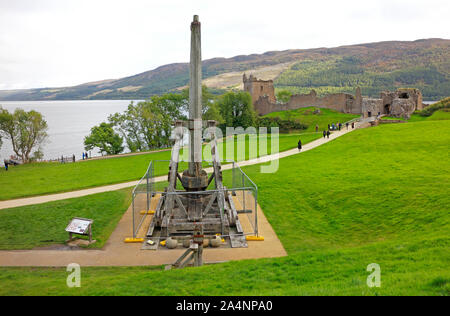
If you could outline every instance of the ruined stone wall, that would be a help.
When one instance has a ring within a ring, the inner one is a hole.
[[[362,113],[365,118],[378,115],[378,113],[382,114],[383,108],[383,99],[363,98],[362,101]]]
[[[372,116],[380,114],[388,115],[394,117],[398,117],[409,118],[414,111],[423,109],[422,93],[417,89],[404,88],[406,89],[399,89],[395,92],[384,91],[380,93],[380,99],[363,99],[363,113],[366,118],[371,111]],[[376,102],[372,100],[377,100]]]
[[[394,99],[391,105],[391,111],[390,115],[394,117],[401,117],[409,119],[411,115],[415,110],[416,109],[416,105],[413,99],[404,99],[396,98],[398,99]]]
[[[361,106],[362,98],[359,99],[350,94],[344,93],[330,94],[323,97],[317,97],[317,93],[313,90],[308,94],[301,94],[293,95],[288,103],[284,104],[281,104],[273,102],[267,97],[259,97],[254,104],[254,108],[259,115],[265,115],[272,112],[287,110],[293,110],[295,109],[313,106],[318,107],[327,108],[346,113],[361,114]]]
[[[372,116],[376,116],[382,114],[397,117],[409,118],[414,111],[423,109],[422,93],[417,89],[399,89],[395,92],[384,91],[380,93],[380,99],[367,98],[363,98],[361,94],[361,89],[358,87],[354,96],[347,93],[341,93],[329,94],[322,97],[318,97],[316,91],[312,89],[309,94],[299,94],[293,95],[288,103],[284,104],[277,103],[274,93],[273,80],[268,81],[258,80],[251,75],[248,79],[244,74],[244,89],[251,94],[255,110],[260,115],[265,115],[272,112],[284,111],[313,106],[331,109],[345,113],[361,114],[365,117]]]
[[[412,88],[402,88],[397,90],[397,94],[399,95],[404,94],[406,93],[410,99],[412,99],[413,102],[415,106],[415,110],[423,110],[424,106],[423,105],[423,99],[422,94],[420,91],[420,90]]]
[[[360,89],[358,88],[355,96],[347,93],[342,93],[330,94],[323,97],[317,97],[317,93],[313,90],[308,94],[299,94],[293,95],[288,103],[284,104],[280,104],[276,102],[275,94],[272,80],[265,81],[256,79],[252,74],[248,79],[244,73],[243,79],[244,85],[244,91],[249,92],[252,98],[255,110],[260,115],[265,115],[272,112],[287,110],[291,110],[300,108],[313,106],[333,109],[339,111],[346,113],[361,114],[362,97]]]

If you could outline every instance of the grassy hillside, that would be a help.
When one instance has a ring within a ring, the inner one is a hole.
[[[419,115],[427,117],[432,115],[437,111],[441,110],[442,111],[450,111],[450,97],[447,97],[431,105],[426,107],[426,108],[419,112]]]
[[[319,131],[328,130],[328,124],[337,123],[344,123],[353,119],[360,117],[360,115],[348,114],[342,113],[331,109],[310,107],[292,110],[283,111],[277,112],[273,112],[266,115],[263,117],[278,117],[284,120],[292,120],[307,124],[308,126],[307,131],[315,131],[315,126],[318,125],[319,127]],[[320,113],[314,115],[314,111],[319,109]]]
[[[82,288],[68,289],[65,284],[68,273],[63,269],[0,268],[0,294],[109,295],[117,294],[132,295],[450,295],[450,247],[448,206],[450,202],[450,162],[448,152],[450,140],[450,120],[385,125],[353,132],[311,151],[280,160],[280,168],[276,174],[266,175],[259,173],[259,166],[249,166],[243,170],[259,185],[259,202],[289,255],[284,258],[241,261],[182,270],[163,271],[162,267],[112,268],[82,268]],[[381,268],[381,287],[369,289],[366,284],[367,266],[371,263],[378,263]]]
[[[426,99],[437,99],[448,96],[450,89],[450,40],[438,39],[428,39],[408,42],[383,42],[336,47],[299,50],[274,51],[261,54],[242,55],[231,58],[215,58],[203,61],[203,78],[205,79],[228,73],[232,76],[243,71],[258,71],[269,68],[284,69],[287,63],[293,65],[279,75],[279,71],[269,71],[274,77],[265,79],[275,79],[276,89],[288,89],[294,92],[307,92],[314,87],[319,94],[334,92],[354,92],[355,86],[361,86],[363,93],[372,96],[378,95],[380,91],[400,87],[412,87],[421,89]],[[124,78],[83,84],[75,87],[34,89],[30,90],[0,91],[0,100],[58,100],[81,99],[145,99],[155,94],[161,94],[187,85],[189,80],[188,63],[177,63],[162,66],[150,71]],[[210,80],[211,87],[223,86],[228,80],[222,76]],[[233,80],[224,87],[235,86],[236,82]],[[218,81],[223,83],[218,85]]]

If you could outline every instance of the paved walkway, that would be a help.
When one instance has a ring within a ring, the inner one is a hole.
[[[0,210],[3,209],[38,204],[54,201],[80,197],[98,193],[113,191],[125,188],[136,186],[139,181],[132,181],[123,183],[98,187],[62,193],[26,198],[4,201],[0,201]],[[241,167],[268,162],[274,160],[297,154],[300,154],[297,148],[286,151],[250,160],[240,162],[237,164]],[[351,127],[347,130],[345,126],[344,126],[341,131],[332,132],[329,139],[325,138],[318,139],[302,146],[303,147],[301,153],[310,150],[335,139],[352,131]],[[361,123],[357,123],[355,129],[367,127],[369,124],[365,121]],[[155,182],[167,181],[167,176],[155,177]],[[222,170],[227,170],[232,168],[232,164],[227,164],[222,166]],[[206,168],[206,172],[212,172],[212,168]]]
[[[124,244],[124,238],[132,236],[132,207],[130,207],[119,222],[116,228],[105,245],[101,250],[28,250],[0,251],[0,266],[64,267],[71,263],[77,263],[83,267],[90,266],[141,266],[171,264],[175,262],[186,249],[178,248],[174,250],[162,249],[156,251],[150,250],[141,250],[142,243],[132,244]],[[206,263],[220,262],[234,260],[280,257],[288,255],[258,205],[258,225],[260,236],[264,237],[265,241],[248,241],[248,248],[205,248],[203,258]],[[250,233],[252,229],[246,214],[238,215],[245,233]],[[147,232],[150,216],[138,235],[143,238],[143,233]],[[151,209],[155,210],[157,203],[152,203]],[[250,199],[252,195],[248,194],[245,198]],[[234,203],[240,203],[235,198]]]

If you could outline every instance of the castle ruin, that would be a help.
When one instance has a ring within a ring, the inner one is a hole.
[[[292,110],[312,106],[331,109],[345,113],[360,114],[364,117],[369,117],[379,115],[385,115],[408,118],[416,110],[422,110],[424,106],[422,102],[422,93],[417,89],[399,89],[395,92],[384,91],[380,93],[379,99],[361,97],[361,89],[357,87],[354,95],[347,93],[339,93],[329,94],[319,98],[314,88],[309,94],[296,94],[291,96],[290,100],[286,103],[280,103],[276,100],[273,80],[259,80],[251,74],[249,78],[244,74],[243,78],[244,86],[244,91],[250,93],[255,111],[260,115],[265,115],[269,113],[287,110]]]
[[[267,97],[267,100],[272,103],[276,103],[275,91],[274,89],[273,80],[259,80],[251,74],[248,79],[245,73],[243,79],[244,87],[244,91],[249,92],[253,100],[257,100],[261,97]]]

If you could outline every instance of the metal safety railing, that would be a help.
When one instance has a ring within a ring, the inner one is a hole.
[[[132,191],[132,222],[133,238],[136,238],[146,218],[149,214],[150,208],[156,206],[154,199],[159,199],[161,195],[174,194],[186,195],[193,194],[213,194],[220,191],[214,188],[198,192],[186,192],[178,182],[177,191],[173,193],[165,192],[164,188],[168,186],[168,181],[159,182],[155,182],[155,170],[168,170],[170,161],[166,160],[156,160],[150,162],[148,169],[144,175]],[[223,180],[224,188],[221,192],[228,196],[229,192],[234,199],[233,203],[239,215],[245,214],[246,223],[242,225],[248,228],[246,234],[258,236],[258,189],[256,185],[242,170],[235,161],[225,161],[233,165],[232,169],[223,171]],[[208,167],[213,162],[209,161],[204,161],[204,167]],[[239,217],[242,222],[243,216]]]

